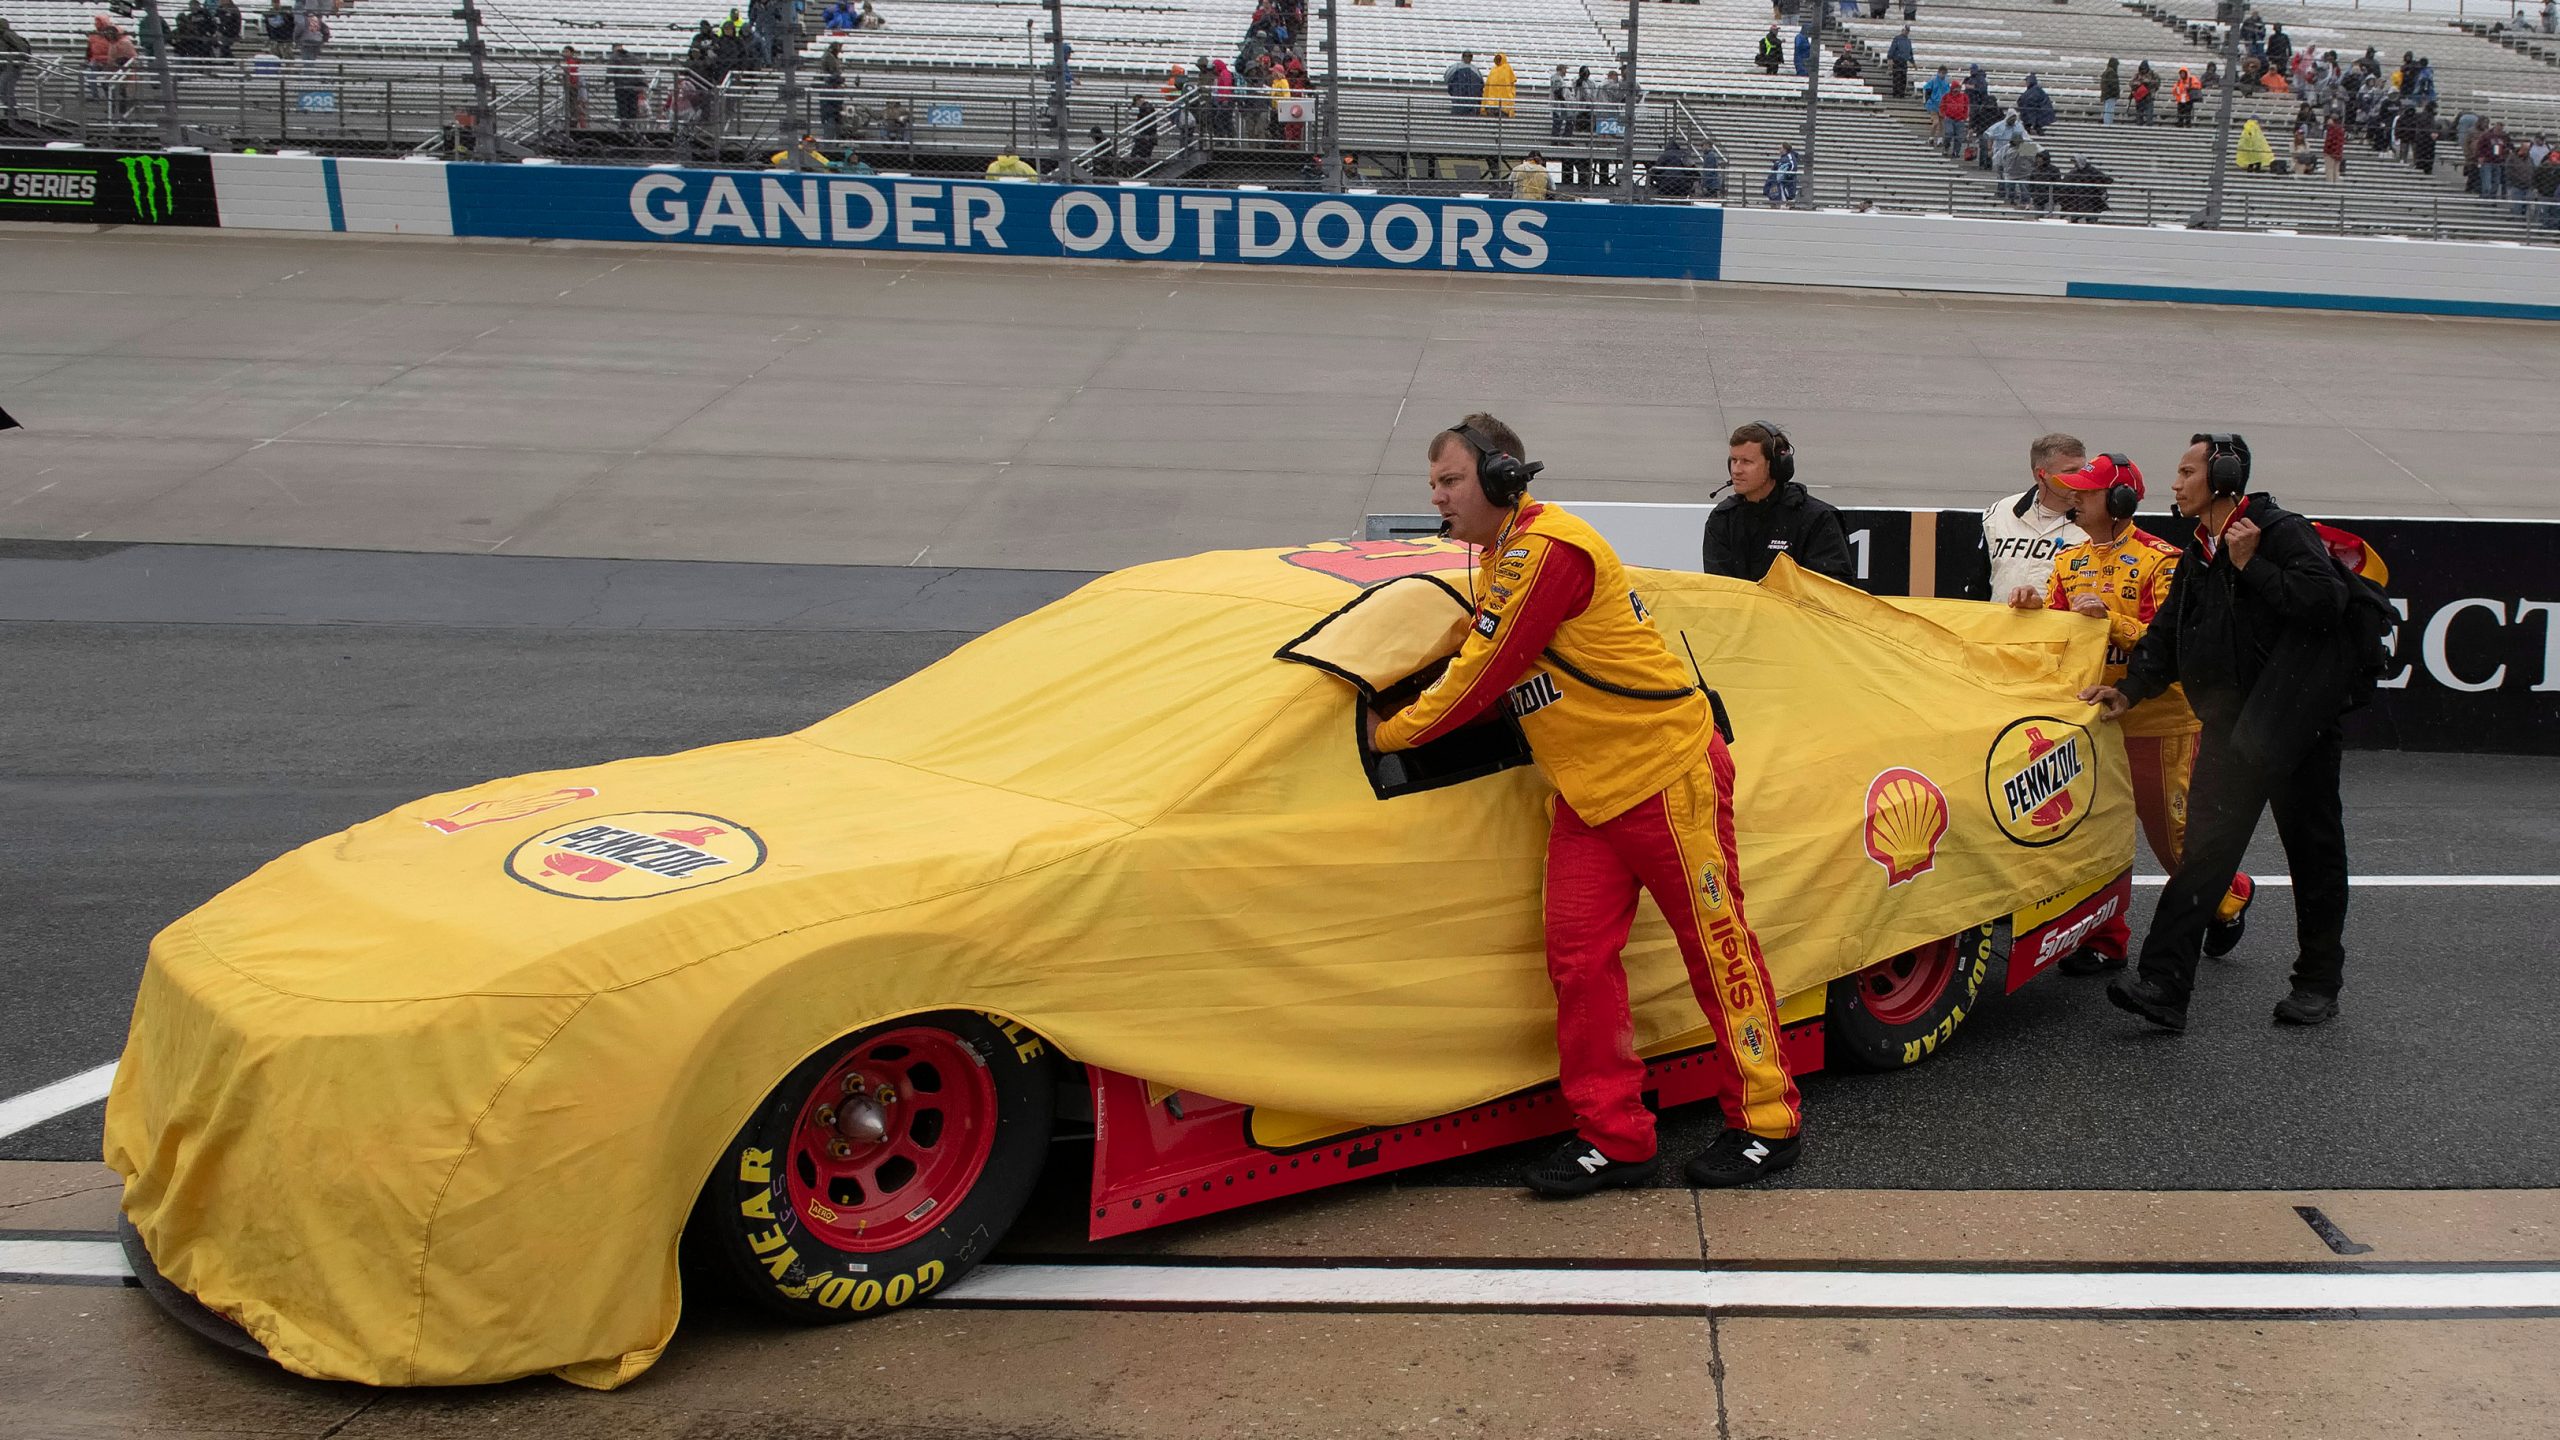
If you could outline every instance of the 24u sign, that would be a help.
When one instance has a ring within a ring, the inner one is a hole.
[[[204,155],[9,148],[0,148],[0,218],[71,223],[214,227],[219,223],[210,158]]]

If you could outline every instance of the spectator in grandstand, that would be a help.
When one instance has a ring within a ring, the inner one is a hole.
[[[213,10],[217,32],[216,44],[218,57],[228,59],[234,57],[236,47],[243,33],[245,16],[235,0],[220,0]]]
[[[2277,22],[2267,36],[2264,46],[2264,58],[2268,67],[2280,72],[2288,72],[2294,49],[2293,42],[2281,22]]]
[[[1657,197],[1667,199],[1685,199],[1697,194],[1699,177],[1696,152],[1675,133],[1667,141],[1648,171],[1648,186]]]
[[[2266,53],[2266,26],[2263,18],[2253,12],[2246,15],[2239,25],[2239,37],[2242,50],[2250,59],[2263,61]]]
[[[1922,84],[1919,94],[1925,108],[1934,118],[1945,95],[1954,86],[1945,66],[1937,66],[1934,76]],[[1933,118],[1933,135],[1935,122]]]
[[[2343,180],[2345,171],[2344,163],[2347,140],[2347,134],[2343,114],[2333,110],[2327,118],[2323,129],[2322,152],[2325,169],[2334,182]]]
[[[1910,22],[1916,20],[1917,0],[1902,0],[1900,11],[1900,18],[1906,22]]]
[[[1586,65],[1578,68],[1572,94],[1575,110],[1573,132],[1580,134],[1590,134],[1594,127],[1594,119],[1600,103],[1600,86],[1593,79],[1590,67]]]
[[[1832,67],[1834,78],[1857,79],[1862,77],[1863,68],[1854,48],[1844,43],[1841,47]]]
[[[1996,500],[1982,513],[1982,542],[1971,583],[1992,600],[2026,610],[2044,607],[2052,580],[2055,555],[2089,538],[2072,521],[2077,499],[2060,478],[2085,468],[2086,452],[2081,440],[2067,434],[2055,433],[2040,437],[2030,444],[2031,486],[2021,494]]]
[[[886,143],[905,146],[912,144],[912,110],[903,99],[891,99],[883,105],[880,114],[881,138]]]
[[[637,60],[623,44],[612,45],[607,57],[606,78],[614,99],[616,121],[621,128],[629,129],[640,117],[647,87],[645,75]]]
[[[1799,198],[1801,163],[1792,143],[1784,144],[1764,176],[1763,191],[1764,199],[1773,205],[1793,205]]]
[[[1855,570],[1840,513],[1793,478],[1794,447],[1784,432],[1757,420],[1737,428],[1729,435],[1726,486],[1734,493],[1716,503],[1703,527],[1702,571],[1758,583],[1780,554],[1787,554],[1798,566],[1846,583],[1854,583]],[[1776,479],[1778,470],[1789,472],[1789,479]]]
[[[2534,165],[2532,182],[2542,225],[2546,228],[2560,230],[2560,149],[2543,142],[2541,158]]]
[[[2011,163],[2020,145],[2027,137],[2022,123],[2014,113],[1999,118],[1984,129],[1981,136],[1985,167],[1993,172],[2001,198],[2018,204],[2021,194],[2012,186]],[[2015,178],[2023,179],[2023,172]]]
[[[2299,106],[2291,127],[2291,145],[2290,164],[2295,174],[2305,176],[2316,173],[2318,162],[2319,123],[2308,101]]]
[[[697,30],[689,41],[685,59],[686,68],[707,80],[716,80],[718,65],[718,38],[709,20],[699,21]]]
[[[1516,73],[1503,52],[1495,52],[1492,64],[1485,75],[1482,97],[1482,113],[1507,119],[1515,114],[1518,83]]]
[[[583,88],[583,74],[579,54],[574,46],[564,46],[559,56],[557,78],[560,89],[561,115],[564,122],[571,129],[587,128],[588,118]]]
[[[822,54],[814,89],[817,95],[821,135],[830,140],[843,139],[843,109],[848,80],[844,63],[842,41],[831,41]]]
[[[1970,101],[1968,92],[1960,86],[1950,86],[1941,98],[1938,111],[1942,130],[1941,144],[1951,162],[1963,159],[1968,122]]]
[[[1600,101],[1613,113],[1621,111],[1629,98],[1630,88],[1618,70],[1613,69],[1607,72],[1607,77],[1600,89]]]
[[[17,92],[23,70],[33,53],[32,45],[16,31],[5,16],[0,16],[0,117],[15,118],[18,112]]]
[[[1236,133],[1236,94],[1238,83],[1234,70],[1224,58],[1217,58],[1210,63],[1212,132],[1219,135],[1232,135]]]
[[[214,30],[212,18],[201,6],[191,3],[183,7],[174,23],[172,49],[175,55],[182,58],[210,58],[214,53]]]
[[[2408,88],[2408,96],[2412,103],[2424,105],[2433,105],[2439,97],[2430,59],[2421,56]]]
[[[1270,78],[1270,109],[1279,137],[1284,143],[1295,144],[1302,138],[1302,124],[1293,118],[1292,86],[1285,70],[1273,72]]]
[[[1134,100],[1128,167],[1130,174],[1137,175],[1152,163],[1158,141],[1158,131],[1163,122],[1162,113],[1154,103],[1142,96]]]
[[[2191,129],[2195,107],[2202,91],[2202,85],[2185,67],[2181,67],[2171,87],[2171,96],[2177,112],[2177,126]]]
[[[1543,155],[1539,151],[1533,150],[1509,172],[1513,199],[1528,201],[1545,201],[1550,195],[1551,175]]]
[[[1772,24],[1761,38],[1756,47],[1754,63],[1771,76],[1777,75],[1783,61],[1783,47],[1777,24]]]
[[[1452,115],[1472,115],[1480,112],[1484,87],[1483,76],[1474,68],[1472,51],[1463,52],[1459,60],[1444,71],[1443,84],[1450,99]]]
[[[1799,78],[1811,75],[1813,44],[1810,28],[1800,25],[1795,37],[1793,47],[1793,71]],[[1808,5],[1814,0],[1807,0]]]
[[[2265,174],[2272,165],[2274,154],[2258,120],[2253,117],[2245,120],[2235,146],[2234,163],[2240,170]]]
[[[2072,169],[2064,173],[2056,188],[2057,207],[2068,219],[2076,223],[2092,219],[2108,210],[2107,188],[2112,182],[2112,176],[2097,168],[2087,157],[2076,157]]]
[[[2154,124],[2154,110],[2159,86],[2156,73],[2147,59],[2139,63],[2129,97],[2133,101],[2136,125],[2147,126]]]
[[[2478,192],[2482,198],[2492,200],[2499,198],[2504,193],[2505,165],[2508,143],[2502,125],[2492,122],[2482,126],[2475,142]]]
[[[2019,120],[2028,133],[2040,137],[2056,121],[2056,108],[2050,96],[2042,87],[2038,74],[2030,73],[2027,77],[2016,107]]]
[[[2432,175],[2435,165],[2438,140],[2438,119],[2435,105],[2430,102],[2420,107],[2415,114],[2412,128],[2410,150],[2411,162],[2420,173]]]
[[[1909,27],[1906,23],[1888,47],[1887,56],[1890,69],[1891,94],[1893,98],[1905,98],[1909,92],[1909,72],[1916,56]],[[1882,14],[1881,2],[1876,13]]]
[[[991,179],[1013,178],[1018,179],[1037,179],[1038,170],[1018,155],[1016,146],[1007,144],[985,169],[985,177]]]
[[[2115,115],[2122,91],[2122,83],[2119,59],[2110,56],[2099,78],[2100,118],[2103,126],[2115,125]]]
[[[822,13],[822,25],[831,32],[849,31],[858,25],[858,15],[849,0],[831,0]]]
[[[1550,139],[1565,138],[1571,131],[1571,112],[1569,98],[1572,86],[1570,71],[1564,63],[1558,63],[1548,81],[1548,89],[1550,105],[1549,134]]]

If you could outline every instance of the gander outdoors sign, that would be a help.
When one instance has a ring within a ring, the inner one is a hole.
[[[113,154],[90,151],[10,148],[0,150],[0,219],[112,224],[215,226],[218,222],[210,160],[202,154]]]
[[[1059,257],[1700,279],[1717,278],[1723,213],[1716,208],[1216,191],[686,170],[455,165],[448,172],[456,235],[818,247]]]

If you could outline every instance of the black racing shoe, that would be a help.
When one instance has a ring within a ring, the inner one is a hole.
[[[2245,933],[2247,912],[2254,899],[2254,890],[2243,902],[2240,912],[2228,921],[2216,920],[2209,922],[2204,935],[2202,947],[2204,956],[2215,958],[2227,957],[2240,943]]]
[[[1577,1137],[1533,1166],[1524,1177],[1529,1188],[1541,1195],[1552,1198],[1572,1198],[1590,1194],[1604,1188],[1637,1185],[1653,1176],[1659,1157],[1633,1162],[1612,1161],[1595,1146]]]
[[[1802,1135],[1776,1139],[1761,1137],[1745,1130],[1728,1128],[1685,1166],[1684,1174],[1693,1185],[1715,1189],[1751,1183],[1791,1167],[1800,1155]]]
[[[2297,988],[2274,1007],[2273,1017],[2276,1024],[2295,1026],[2314,1026],[2327,1023],[2338,1017],[2339,1007],[2336,998]]]
[[[2085,944],[2062,958],[2055,967],[2059,973],[2069,976],[2086,977],[2115,972],[2124,968],[2127,963],[2126,957],[2106,955]]]
[[[2173,1001],[2167,992],[2136,974],[2123,975],[2111,982],[2106,991],[2109,1000],[2119,1008],[2173,1033],[2181,1033],[2188,1027],[2185,1008]]]

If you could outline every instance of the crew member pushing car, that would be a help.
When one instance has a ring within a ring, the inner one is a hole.
[[[1374,747],[1393,752],[1442,738],[1500,705],[1517,718],[1541,770],[1557,788],[1545,875],[1546,964],[1556,993],[1560,1086],[1575,1115],[1577,1136],[1531,1169],[1527,1183],[1547,1196],[1573,1196],[1644,1180],[1656,1165],[1655,1119],[1640,1099],[1646,1070],[1635,1049],[1627,979],[1621,960],[1642,890],[1651,893],[1678,940],[1695,995],[1716,1033],[1719,1095],[1729,1127],[1686,1166],[1690,1181],[1707,1186],[1739,1185],[1790,1166],[1799,1155],[1800,1099],[1782,1060],[1769,973],[1744,911],[1731,802],[1734,769],[1711,706],[1655,627],[1610,546],[1584,521],[1526,493],[1532,474],[1515,431],[1481,413],[1434,437],[1429,452],[1431,498],[1452,537],[1483,548],[1472,628],[1442,675],[1408,707],[1370,722]]]
[[[2146,493],[2140,469],[2122,455],[2100,454],[2079,470],[2055,477],[2074,496],[2072,523],[2091,538],[2056,555],[2047,606],[2107,619],[2110,631],[2103,684],[2121,686],[2129,654],[2167,600],[2181,550],[2133,525],[2131,516]],[[2152,853],[2166,872],[2176,872],[2183,851],[2189,790],[2202,725],[2174,683],[2149,704],[2127,713],[2122,722],[2137,812]],[[2086,976],[2121,969],[2128,958],[2129,930],[2124,913],[2111,913],[2058,968],[2067,974]],[[2235,876],[2203,938],[2205,954],[2228,955],[2241,937],[2254,882],[2244,873]]]

